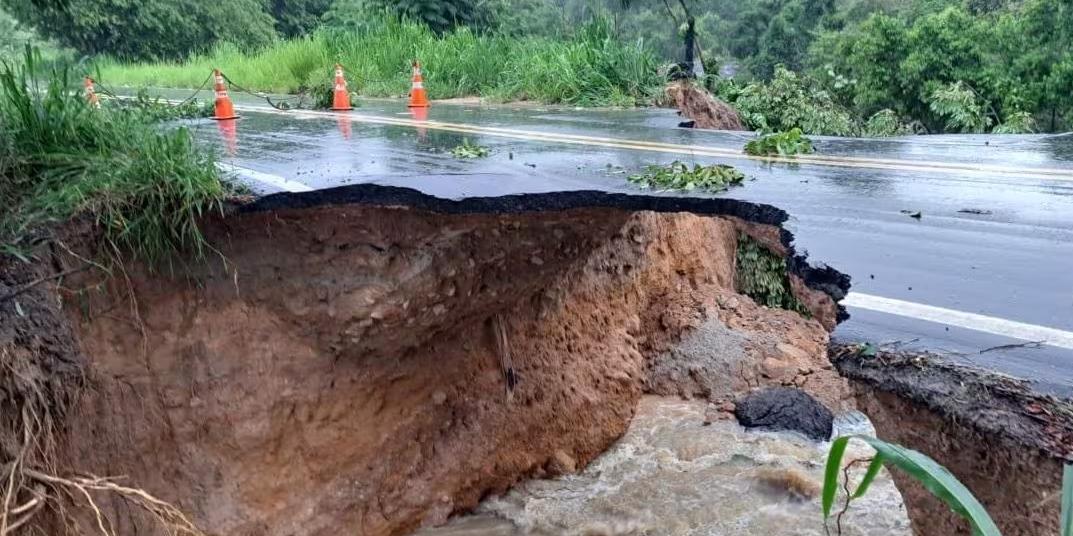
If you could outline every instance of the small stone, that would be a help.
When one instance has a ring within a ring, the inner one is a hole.
[[[446,402],[447,396],[443,391],[437,390],[432,395],[432,400],[434,404],[438,406],[442,405]]]
[[[776,345],[776,349],[786,357],[789,359],[797,361],[807,361],[809,357],[808,353],[801,349],[793,345],[785,343],[780,343]]]
[[[440,304],[436,304],[432,309],[433,314],[438,316],[443,314],[446,312],[446,308],[444,305]]]
[[[761,371],[764,376],[777,381],[788,380],[792,378],[796,370],[786,362],[770,357],[763,360],[760,365]]]
[[[370,317],[373,319],[378,320],[382,320],[385,316],[385,315],[384,311],[380,310],[375,310],[370,313]]]
[[[540,266],[544,264],[544,261],[539,257],[535,255],[531,257],[530,262],[535,265]]]

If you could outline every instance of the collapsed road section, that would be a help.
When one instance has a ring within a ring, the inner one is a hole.
[[[731,200],[628,196],[580,192],[447,201],[404,189],[363,185],[263,198],[204,221],[205,236],[215,250],[205,261],[182,266],[183,278],[128,262],[103,270],[78,270],[97,239],[90,226],[64,228],[62,239],[40,246],[36,262],[4,261],[0,295],[13,296],[0,312],[2,455],[14,505],[54,503],[26,521],[47,531],[66,524],[91,532],[102,522],[119,534],[327,535],[336,534],[393,535],[436,524],[527,477],[553,475],[580,469],[624,433],[644,390],[709,395],[765,384],[799,386],[834,408],[851,404],[848,388],[825,359],[827,333],[835,325],[848,278],[829,268],[813,268],[795,254],[777,208]],[[681,346],[684,333],[699,330],[733,332],[713,347]],[[125,475],[119,487],[107,480],[69,475]],[[138,489],[173,506],[149,502]]]

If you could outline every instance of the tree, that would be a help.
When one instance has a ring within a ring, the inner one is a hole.
[[[275,29],[281,35],[289,38],[308,34],[321,22],[321,18],[332,5],[332,0],[268,0],[271,15],[275,20]]]
[[[36,3],[31,0],[3,0],[3,5],[22,23],[31,25],[43,35],[86,55],[107,54],[130,60],[161,59],[180,59],[195,51],[205,49],[220,41],[227,41],[247,49],[266,45],[276,38],[273,22],[261,0],[139,0],[68,0],[65,7]]]
[[[485,27],[490,24],[493,14],[488,10],[486,4],[479,0],[365,0],[366,5],[371,8],[390,11],[400,16],[409,18],[427,24],[433,31],[442,32],[452,29],[457,26]]]

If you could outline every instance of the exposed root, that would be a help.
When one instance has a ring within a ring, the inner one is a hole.
[[[513,392],[517,382],[517,378],[513,363],[512,353],[506,329],[505,321],[500,314],[496,314],[492,320],[492,326],[496,342],[497,351],[505,383],[508,402],[513,399]]]
[[[49,527],[63,527],[66,534],[81,534],[72,511],[67,510],[66,505],[83,503],[95,520],[96,532],[103,536],[118,536],[94,497],[94,492],[111,494],[146,512],[157,520],[168,536],[206,536],[178,508],[140,489],[121,485],[113,479],[90,475],[61,477],[55,467],[55,425],[67,411],[66,396],[47,381],[44,374],[30,356],[17,356],[9,347],[0,347],[0,469],[0,536],[14,536]],[[54,515],[51,519],[39,515],[47,511]],[[56,534],[45,529],[43,533]]]

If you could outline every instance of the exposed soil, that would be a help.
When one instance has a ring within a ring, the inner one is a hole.
[[[669,84],[665,90],[670,104],[679,110],[681,116],[692,120],[692,127],[699,128],[725,130],[746,130],[737,111],[726,103],[714,97],[703,88],[689,80],[681,80]]]
[[[1058,534],[1061,483],[1064,462],[1073,459],[1073,404],[1034,393],[1028,382],[949,363],[937,355],[881,352],[875,357],[859,357],[853,347],[837,347],[832,354],[839,370],[851,380],[860,409],[873,420],[879,437],[923,452],[949,469],[980,500],[1005,536],[1041,536]],[[894,470],[894,478],[903,495],[917,536],[971,535],[968,525],[915,481]]]
[[[765,309],[734,293],[737,233],[746,232],[793,257],[781,210],[736,201],[630,197],[584,192],[449,202],[401,189],[365,186],[267,198],[205,225],[206,235],[219,254],[178,280],[131,266],[109,278],[95,271],[47,282],[0,306],[0,348],[25,357],[37,373],[58,382],[57,399],[74,401],[60,427],[58,470],[116,475],[178,505],[211,535],[399,535],[473,507],[485,494],[502,492],[521,478],[576,471],[623,434],[644,389],[649,371],[676,368],[658,360],[673,355],[684,332],[718,321],[747,342],[690,354],[711,363],[725,350],[752,372],[754,383],[808,382],[832,372],[822,366],[826,329],[840,313],[825,285],[844,293],[846,280],[831,269],[813,271],[798,257],[790,262],[799,299],[812,306],[813,321],[786,311]],[[75,264],[67,252],[43,251],[33,269],[14,261],[0,268],[0,293]],[[103,496],[98,498],[120,534],[155,534],[154,525],[136,510]],[[763,363],[771,353],[783,355],[793,374]],[[699,365],[689,371],[714,382],[714,373]],[[7,395],[5,411],[19,402]],[[846,399],[830,386],[832,400]]]

